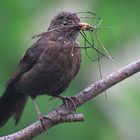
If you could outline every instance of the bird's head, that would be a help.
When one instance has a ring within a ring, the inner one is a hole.
[[[89,24],[80,22],[80,18],[78,17],[76,13],[65,12],[61,12],[59,13],[52,19],[49,27],[47,31],[48,32],[53,32],[51,33],[55,34],[61,38],[71,41],[76,40],[76,39],[78,35],[80,30],[87,30],[89,26]]]

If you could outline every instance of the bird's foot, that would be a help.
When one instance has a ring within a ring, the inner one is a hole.
[[[52,119],[46,116],[41,113],[37,104],[35,98],[32,97],[32,100],[34,104],[38,117],[38,119],[40,122],[42,126],[43,130],[46,130],[48,134],[48,129],[46,123],[47,125],[46,121],[50,121],[51,123],[55,123]]]
[[[61,96],[59,95],[60,96],[56,96],[61,99],[66,107],[71,108],[72,108],[75,113],[76,111],[76,107],[75,100],[77,100],[77,98],[72,96],[70,97]]]
[[[46,116],[41,113],[39,113],[38,116],[38,120],[39,120],[41,124],[43,129],[46,130],[47,134],[48,133],[48,129],[46,125],[46,121],[48,120],[52,122],[52,119]]]

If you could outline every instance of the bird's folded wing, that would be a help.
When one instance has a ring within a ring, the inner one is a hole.
[[[12,76],[10,80],[7,82],[7,86],[9,86],[17,81],[22,75],[23,74],[25,73],[32,68],[41,55],[45,49],[47,44],[40,44],[40,42],[36,42],[32,47],[28,49],[23,57],[20,62],[15,72]]]

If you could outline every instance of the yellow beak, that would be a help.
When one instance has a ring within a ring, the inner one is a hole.
[[[80,22],[79,25],[80,29],[83,30],[88,30],[90,26],[88,23],[84,23]]]

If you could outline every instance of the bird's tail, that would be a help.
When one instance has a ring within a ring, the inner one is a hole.
[[[10,117],[14,117],[15,121],[15,126],[18,123],[22,114],[23,110],[28,98],[28,96],[17,91],[13,86],[8,86],[10,87],[7,87],[4,93],[0,99],[0,127],[1,127],[7,122]]]

